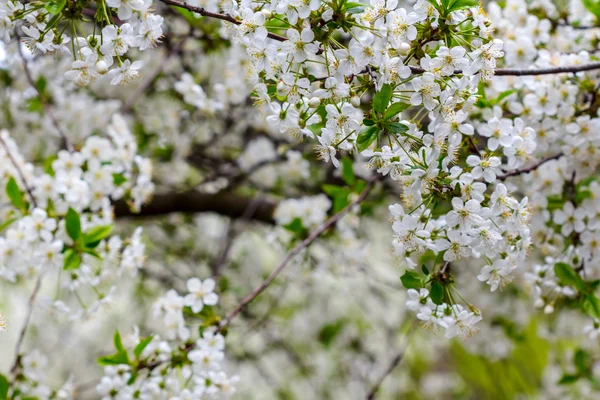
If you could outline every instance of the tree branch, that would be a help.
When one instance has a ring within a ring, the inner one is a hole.
[[[213,212],[233,218],[243,218],[248,209],[254,210],[248,218],[270,224],[274,223],[273,215],[277,204],[265,198],[261,199],[246,198],[230,192],[222,192],[215,194],[202,193],[195,191],[185,191],[187,192],[157,194],[147,204],[143,205],[139,213],[133,212],[125,201],[118,201],[114,203],[115,218],[135,217],[149,217],[163,215],[177,212],[186,213]]]
[[[219,327],[220,330],[227,326],[244,308],[269,287],[272,282],[295,257],[305,249],[317,238],[324,232],[340,220],[354,208],[358,204],[363,201],[372,189],[377,178],[369,182],[365,188],[358,197],[339,212],[331,217],[323,224],[312,232],[310,235],[291,250],[275,270],[266,278],[264,282],[247,296],[241,302],[222,322]]]
[[[600,69],[600,61],[586,64],[570,66],[564,66],[544,68],[525,69],[517,68],[500,68],[495,70],[495,75],[502,76],[526,76],[543,75],[565,73],[574,73]],[[227,14],[214,13],[207,11],[202,7],[198,7],[190,5],[185,2],[174,0],[158,0],[165,4],[185,9],[209,18],[213,18],[229,22],[239,26],[242,22]],[[281,42],[286,41],[286,37],[268,32],[268,37]],[[424,68],[409,66],[413,74],[420,74],[425,72]],[[462,70],[455,70],[453,74],[462,74]]]
[[[502,175],[498,175],[497,178],[498,180],[503,181],[510,177],[528,173],[535,170],[545,163],[549,161],[557,159],[563,156],[562,152],[542,159],[532,165],[528,167],[513,170],[509,171]]]
[[[25,320],[20,332],[15,348],[15,359],[10,370],[11,374],[15,374],[19,365],[20,359],[20,351],[30,322],[33,309],[35,301],[41,287],[42,279],[45,271],[40,271],[33,290],[28,300],[26,316]]]

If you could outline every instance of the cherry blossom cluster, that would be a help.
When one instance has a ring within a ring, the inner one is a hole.
[[[11,206],[2,210],[5,221],[0,239],[0,277],[13,283],[21,278],[39,277],[48,273],[57,276],[58,285],[54,306],[72,318],[80,317],[111,301],[111,295],[122,276],[134,276],[143,265],[145,245],[141,242],[141,227],[129,239],[123,240],[117,235],[111,235],[114,221],[112,201],[129,201],[132,208],[139,208],[152,192],[151,167],[148,160],[136,155],[136,144],[123,119],[116,115],[107,129],[107,136],[89,136],[79,151],[60,150],[56,158],[48,161],[45,168],[34,166],[23,158],[16,143],[5,130],[0,133],[4,198]],[[74,307],[67,304],[67,300],[74,302]],[[62,269],[67,274],[59,274]]]
[[[187,281],[188,294],[182,297],[174,290],[170,290],[154,304],[154,314],[157,319],[162,317],[164,340],[157,334],[142,339],[136,326],[132,335],[123,341],[117,331],[115,338],[116,353],[99,359],[100,364],[104,366],[104,375],[96,387],[97,394],[103,399],[157,398],[162,399],[200,399],[227,398],[234,393],[238,376],[228,376],[223,369],[225,338],[216,327],[218,323],[212,307],[218,303],[218,295],[214,293],[215,281],[209,278],[203,281],[197,278],[192,278]],[[197,322],[199,318],[201,322],[199,330]],[[132,344],[126,347],[123,342]]]
[[[72,80],[76,86],[86,86],[105,74],[112,85],[124,85],[137,78],[143,65],[142,61],[132,61],[126,57],[131,48],[143,51],[155,47],[162,36],[163,17],[150,12],[151,1],[136,0],[132,1],[104,0],[95,3],[96,8],[86,8],[87,3],[71,3],[64,1],[38,1],[23,3],[11,0],[0,2],[0,37],[8,44],[11,39],[11,34],[16,28],[18,21],[22,21],[21,29],[22,33],[21,41],[26,44],[32,53],[72,55],[73,61],[70,70],[65,73],[65,78]],[[92,11],[93,33],[87,34],[91,27],[84,24],[86,11]]]
[[[531,127],[536,134],[521,135],[524,140],[514,151],[504,153],[517,169],[533,156],[545,163],[517,180],[520,191],[530,199],[531,212],[536,215],[531,221],[531,233],[532,241],[537,250],[535,256],[527,258],[525,280],[531,290],[533,303],[547,313],[552,313],[564,304],[576,304],[596,322],[600,317],[593,282],[600,274],[594,266],[597,258],[597,207],[598,185],[596,175],[598,164],[600,119],[596,100],[598,72],[592,71],[586,73],[550,75],[520,79],[496,77],[485,90],[486,97],[496,99],[483,105],[482,116],[487,119],[487,126],[482,125],[478,128],[481,135],[487,137],[490,150],[498,151],[493,146],[505,146],[504,142],[510,135],[510,124]],[[517,0],[510,0],[503,8],[493,2],[488,13],[497,28],[497,36],[505,41],[505,66],[540,68],[573,65],[592,62],[599,31],[592,29],[579,29],[557,22],[558,13],[554,5],[548,2],[532,4]],[[571,20],[586,24],[592,24],[588,10],[573,7]],[[533,8],[539,11],[532,15]]]

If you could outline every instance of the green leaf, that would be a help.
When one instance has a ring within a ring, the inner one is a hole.
[[[370,119],[365,118],[364,120],[363,118],[363,124],[366,126],[371,126],[375,125],[374,121]]]
[[[425,264],[423,264],[421,270],[422,268],[422,270],[425,275],[429,275],[429,270]]]
[[[386,120],[391,118],[403,111],[407,109],[412,105],[404,103],[403,103],[397,102],[399,103],[394,103],[389,106],[385,113],[384,117]]]
[[[61,12],[64,7],[66,4],[66,0],[51,0],[53,1],[48,1],[44,3],[44,8],[51,14],[55,15]]]
[[[7,228],[9,226],[19,218],[14,217],[9,219],[0,225],[0,232]]]
[[[134,354],[137,359],[139,359],[144,350],[152,340],[153,336],[152,335],[148,337],[143,339],[142,339],[134,349]]]
[[[443,302],[444,292],[442,284],[438,281],[434,280],[431,285],[430,296],[431,299],[433,303],[437,305],[441,305]]]
[[[354,185],[356,181],[356,178],[354,174],[353,165],[353,161],[352,159],[348,157],[344,157],[342,160],[342,177],[345,182],[350,186]]]
[[[389,124],[389,130],[394,133],[398,133],[401,134],[407,132],[409,128],[406,125],[396,122]]]
[[[81,234],[81,228],[80,217],[78,213],[73,209],[69,208],[65,218],[67,232],[73,241],[77,241]]]
[[[22,211],[26,209],[25,205],[24,194],[21,190],[13,177],[11,177],[8,181],[6,185],[6,192],[10,200],[14,207]]]
[[[116,330],[114,336],[113,340],[115,347],[118,352],[126,352],[126,349],[124,348],[120,334],[118,330]]]
[[[423,281],[422,276],[415,272],[411,271],[406,271],[402,277],[400,278],[402,283],[405,288],[410,289],[419,289],[423,287]]]
[[[80,256],[77,252],[72,249],[67,249],[64,254],[64,262],[63,269],[66,270],[72,270],[77,269],[80,267],[81,261],[82,261]]]
[[[6,400],[8,397],[9,382],[5,376],[0,374],[0,400]]]
[[[586,0],[582,0],[582,2],[586,9],[592,13],[599,21],[600,19],[600,1]]]
[[[575,382],[579,379],[579,375],[571,374],[566,374],[562,376],[562,377],[558,382],[558,384],[562,385],[566,385],[571,384]]]
[[[113,173],[113,184],[114,182],[115,186],[119,186],[126,182],[127,180],[127,179],[123,174],[119,173]]]
[[[554,266],[554,270],[555,274],[559,281],[562,285],[571,286],[577,288],[579,291],[584,292],[586,291],[586,286],[584,281],[570,265],[565,263],[556,263]]]
[[[306,232],[306,228],[303,225],[302,219],[298,217],[297,217],[289,223],[288,224],[283,226],[285,229],[293,233],[300,235],[304,234]]]
[[[368,148],[377,138],[379,133],[379,128],[376,126],[371,126],[360,132],[356,140],[357,150],[361,152]]]
[[[324,192],[333,199],[333,212],[336,213],[340,211],[350,203],[349,196],[351,192],[349,188],[333,185],[324,184],[322,187]]]
[[[393,91],[392,86],[388,84],[382,86],[380,91],[375,94],[373,101],[373,112],[383,114],[385,111],[391,99]]]
[[[582,306],[584,311],[591,317],[596,319],[600,319],[600,300],[592,294],[587,294],[584,298]]]
[[[574,362],[579,375],[583,375],[584,376],[588,375],[591,371],[591,365],[592,361],[589,354],[585,350],[581,349],[577,349],[575,353]]]
[[[462,9],[474,7],[478,6],[480,4],[479,0],[457,0],[453,1],[451,0],[446,10],[447,12],[448,13]]]
[[[341,319],[334,322],[323,325],[319,331],[318,338],[319,342],[328,347],[338,335],[342,332],[345,325],[346,325],[346,320]]]
[[[103,366],[110,365],[129,364],[129,361],[126,353],[117,353],[110,355],[101,357],[97,360],[99,364],[99,365]]]
[[[91,247],[94,248],[98,245],[100,241],[109,236],[113,229],[113,225],[103,225],[101,226],[97,226],[91,229],[83,235],[84,243],[87,247]]]

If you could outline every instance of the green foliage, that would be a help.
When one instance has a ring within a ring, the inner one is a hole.
[[[283,226],[285,229],[297,235],[297,236],[304,237],[308,233],[306,229],[303,225],[302,219],[300,218],[296,218],[293,220],[288,224]]]
[[[93,248],[97,247],[101,240],[102,240],[109,236],[113,229],[113,225],[100,225],[102,226],[97,226],[91,229],[83,235],[83,241],[86,247]]]
[[[524,330],[514,338],[515,344],[513,351],[504,359],[498,360],[491,360],[484,356],[469,353],[459,341],[454,341],[451,347],[451,351],[457,372],[465,382],[467,386],[475,392],[472,398],[491,399],[512,399],[531,396],[535,394],[542,382],[543,372],[547,363],[550,346],[548,342],[537,334],[537,324],[532,320]]]
[[[63,266],[64,270],[72,270],[77,269],[80,267],[81,263],[81,257],[75,250],[71,249],[67,249],[64,253],[64,262]]]
[[[341,159],[342,171],[342,177],[348,186],[353,186],[356,182],[356,178],[354,174],[353,165],[353,160],[349,157],[345,157]]]
[[[139,359],[145,348],[149,345],[153,338],[152,334],[151,336],[142,339],[134,349],[134,354],[137,360],[138,359]]]
[[[66,229],[69,236],[73,241],[77,241],[81,234],[81,227],[80,216],[73,208],[69,208],[65,217]]]
[[[404,287],[408,289],[419,289],[423,287],[423,277],[419,274],[413,271],[407,270],[400,278],[401,281]]]
[[[101,357],[97,360],[100,365],[103,366],[109,365],[130,364],[128,354],[122,343],[121,337],[119,331],[117,330],[114,336],[114,342],[116,353],[106,356]]]
[[[5,376],[0,374],[0,400],[6,400],[8,397],[9,382]]]
[[[373,101],[373,113],[375,114],[377,113],[382,114],[385,112],[388,105],[392,97],[393,90],[392,85],[386,84],[382,86],[380,91],[375,94]]]
[[[377,139],[379,132],[379,127],[372,125],[374,126],[368,126],[367,128],[360,132],[356,140],[357,149],[360,153],[365,150]]]
[[[384,117],[385,120],[390,119],[392,118],[401,112],[409,108],[411,104],[401,103],[392,103],[385,112]]]
[[[577,273],[571,266],[565,263],[556,263],[554,267],[554,271],[556,276],[561,284],[574,287],[583,292],[586,290],[586,285],[582,278]]]
[[[598,20],[600,20],[600,0],[595,0],[597,1],[591,0],[582,0],[582,2],[586,9],[592,13],[596,18]]]
[[[346,321],[342,319],[337,320],[337,321],[323,325],[319,331],[318,335],[318,339],[320,343],[327,347],[331,345],[336,337],[342,332],[346,324]]]
[[[63,8],[64,8],[66,4],[66,0],[52,0],[44,2],[44,8],[51,14],[55,15],[61,12]]]
[[[322,188],[327,195],[332,198],[333,202],[333,208],[332,212],[336,213],[340,211],[346,207],[350,202],[349,197],[351,192],[350,188],[333,185],[325,184]]]
[[[24,199],[24,192],[21,190],[13,177],[11,177],[8,181],[6,185],[6,192],[13,206],[21,211],[26,211],[27,207],[27,203]]]
[[[437,305],[441,305],[443,302],[444,294],[444,290],[443,286],[439,281],[435,280],[431,283],[430,297],[433,303]]]

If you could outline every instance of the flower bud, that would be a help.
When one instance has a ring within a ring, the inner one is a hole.
[[[100,60],[95,64],[97,72],[102,75],[103,75],[108,71],[108,67],[105,61],[104,60]]]
[[[359,96],[353,95],[350,100],[351,104],[355,107],[359,107],[361,103]]]
[[[285,95],[286,84],[282,81],[280,80],[277,85],[276,91],[277,89],[277,94],[281,96]]]
[[[404,42],[402,43],[401,43],[398,49],[400,55],[404,56],[408,54],[411,48],[411,47],[408,43]]]
[[[262,9],[261,12],[264,16],[266,18],[270,18],[272,16],[272,12],[270,10],[266,9]]]
[[[317,97],[314,97],[310,99],[308,103],[309,107],[315,109],[313,108],[317,108],[321,103],[321,99]]]

